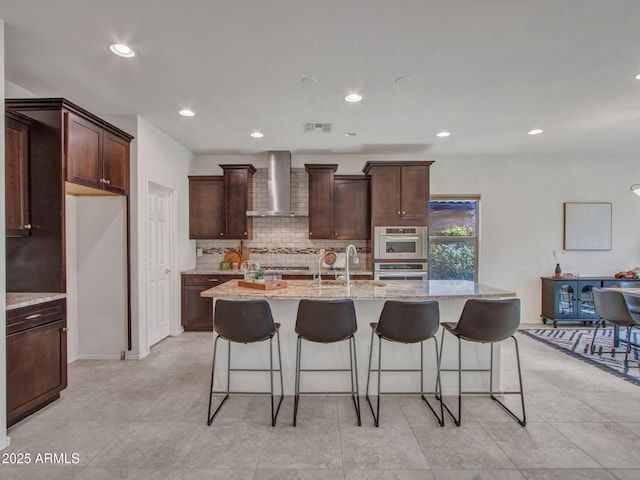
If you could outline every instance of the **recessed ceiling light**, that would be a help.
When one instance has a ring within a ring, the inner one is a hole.
[[[258,131],[255,131],[251,133],[250,136],[254,138],[261,138],[265,135],[264,134]]]
[[[362,100],[362,99],[361,95],[354,93],[353,93],[346,96],[345,97],[345,101],[352,103],[358,102]]]
[[[115,54],[116,55],[127,58],[130,58],[135,56],[135,52],[129,47],[127,45],[121,44],[112,44],[110,47],[111,52]]]
[[[180,109],[178,113],[182,116],[187,117],[191,117],[195,116],[195,112],[189,109]]]
[[[311,85],[317,83],[317,79],[314,77],[304,77],[301,79],[301,83],[305,85]]]
[[[538,135],[544,132],[544,130],[540,129],[533,129],[528,132],[529,135]]]
[[[342,134],[346,137],[353,137],[357,136],[357,132],[345,132]]]
[[[437,137],[447,137],[451,135],[451,133],[447,131],[441,131],[436,134]]]
[[[634,78],[638,80],[640,80],[640,73],[639,73],[635,75]]]

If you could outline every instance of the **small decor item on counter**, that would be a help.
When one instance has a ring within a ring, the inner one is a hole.
[[[638,274],[637,269],[632,270],[619,272],[614,275],[614,277],[620,279],[620,278],[625,279],[634,279],[638,278]]]
[[[238,287],[250,288],[260,290],[273,290],[285,288],[287,287],[287,282],[282,280],[273,280],[268,282],[260,283],[246,281],[242,280],[238,280]]]
[[[265,277],[265,272],[264,268],[260,267],[261,268],[256,269],[253,275],[254,280],[259,283],[264,283],[265,280],[264,275]]]
[[[561,271],[560,263],[558,259],[558,255],[556,251],[554,250],[552,251],[556,264],[554,272],[554,275],[559,276],[562,274],[562,269]],[[561,257],[564,253],[564,251],[562,251],[563,252],[559,252]]]
[[[241,261],[241,257],[240,253],[236,250],[230,250],[230,251],[226,253],[224,257],[224,261],[228,261],[231,265],[234,263],[238,263],[238,265]]]
[[[227,261],[221,261],[219,266],[220,270],[230,270],[232,266],[231,262]]]
[[[239,266],[237,262],[233,262],[235,263],[232,263],[232,270],[238,270]]]

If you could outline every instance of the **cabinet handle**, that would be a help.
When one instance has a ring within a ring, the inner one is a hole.
[[[334,235],[337,236],[338,236],[338,232],[335,232]]]
[[[247,234],[247,232],[244,232],[245,237]]]
[[[398,211],[397,214],[400,215],[401,213],[401,211]]]
[[[105,179],[101,178],[99,180],[100,183],[104,183],[105,181]]]
[[[312,232],[310,230],[309,235],[310,236],[312,236]]]
[[[22,227],[27,230],[31,230],[32,229],[32,225],[30,224],[26,224]]]
[[[68,332],[69,329],[67,327],[63,327],[59,330],[63,332]]]
[[[33,314],[26,317],[26,320],[29,320],[38,318],[42,316],[42,313],[35,313],[37,314]]]
[[[106,179],[105,178],[105,183],[108,184],[110,184],[110,180]]]
[[[209,282],[215,282],[219,281],[219,279],[208,279]]]
[[[220,235],[221,237],[224,236],[224,232],[221,232]]]
[[[404,211],[402,211],[403,216],[406,212]]]

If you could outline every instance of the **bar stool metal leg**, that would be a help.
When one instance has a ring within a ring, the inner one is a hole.
[[[436,418],[440,426],[444,426],[444,414],[442,398],[440,387],[439,361],[439,353],[437,339],[434,337],[437,372],[436,386],[435,395],[440,404],[440,416],[435,410],[424,394],[432,392],[425,392],[424,387],[424,341],[420,341],[420,369],[416,370],[412,369],[382,369],[382,337],[378,335],[378,346],[377,385],[377,398],[375,412],[369,394],[370,378],[372,370],[372,359],[373,343],[375,332],[372,331],[366,391],[365,397],[367,401],[374,419],[375,426],[379,428],[380,408],[380,397],[384,394],[404,394],[413,392],[381,392],[381,374],[383,371],[390,372],[420,372],[420,396]]]
[[[357,365],[355,337],[352,335],[348,338],[349,346],[350,363],[349,367],[351,386],[351,392],[346,391],[342,392],[326,392],[327,394],[336,393],[350,393],[356,413],[357,421],[357,425],[361,426],[360,404],[358,384]],[[301,369],[302,336],[298,336],[297,342],[296,353],[295,391],[294,396],[294,405],[293,426],[297,426],[297,415],[300,398],[300,381],[301,371],[347,371],[347,369]],[[313,392],[302,392],[309,394]]]
[[[355,337],[352,335],[349,340],[350,350],[351,383],[352,387],[352,393],[351,393],[355,408],[357,417],[357,425],[361,427],[360,403],[358,386],[357,365],[356,346],[355,341]],[[354,375],[355,377],[355,386],[354,383]],[[353,344],[353,347],[350,346]]]
[[[228,364],[227,375],[227,390],[225,396],[218,406],[212,416],[211,413],[212,404],[213,396],[214,376],[218,342],[221,336],[217,335],[214,344],[214,348],[212,366],[211,382],[210,391],[208,414],[207,419],[207,425],[210,426],[214,418],[222,407],[225,402],[229,397],[230,366],[229,362]],[[230,361],[230,353],[231,345],[229,341],[229,347],[228,362]]]
[[[273,336],[269,338],[269,344],[270,366],[268,370],[262,369],[235,369],[231,368],[231,348],[232,342],[228,341],[227,376],[227,382],[226,391],[222,392],[216,392],[213,390],[215,374],[215,367],[217,352],[218,341],[221,336],[217,335],[214,344],[214,351],[212,365],[209,405],[207,420],[207,425],[211,425],[213,420],[229,397],[231,393],[244,393],[240,392],[231,392],[230,388],[231,370],[240,371],[268,371],[270,376],[270,392],[253,392],[255,394],[270,394],[271,404],[271,422],[272,426],[276,426],[277,417],[284,398],[282,367],[279,333],[277,330],[275,334],[278,350],[278,368],[274,369],[273,358]],[[275,403],[275,395],[273,378],[274,372],[278,372],[280,376],[280,398],[277,405]],[[211,413],[214,393],[223,393],[226,394],[212,415]],[[251,392],[244,392],[250,395]]]

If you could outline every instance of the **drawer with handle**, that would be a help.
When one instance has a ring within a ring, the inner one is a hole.
[[[57,300],[10,310],[6,312],[7,335],[33,328],[42,325],[66,318],[66,299]]]

